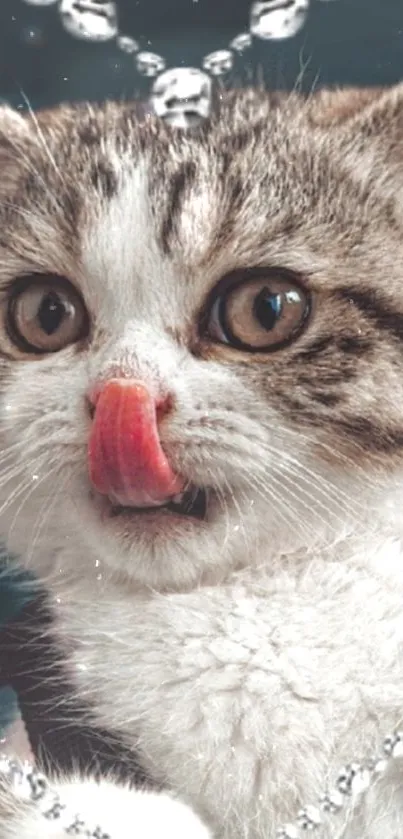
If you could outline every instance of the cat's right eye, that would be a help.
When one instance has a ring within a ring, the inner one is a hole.
[[[70,281],[60,276],[35,274],[18,278],[11,287],[6,316],[6,328],[10,339],[17,349],[26,353],[44,354],[57,352],[85,337],[88,332],[89,320],[87,310],[81,297]]]

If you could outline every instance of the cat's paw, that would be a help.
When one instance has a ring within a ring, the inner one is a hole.
[[[99,839],[210,839],[209,831],[191,809],[166,793],[146,792],[119,785],[107,780],[99,782],[89,779],[77,779],[51,785],[53,789],[44,796],[39,786],[37,792],[37,800],[32,800],[31,792],[24,794],[14,786],[0,779],[0,839],[68,839],[69,835]]]

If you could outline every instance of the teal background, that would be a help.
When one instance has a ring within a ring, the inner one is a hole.
[[[296,37],[287,41],[255,41],[252,50],[237,64],[234,72],[225,82],[230,86],[264,79],[269,86],[292,88],[299,78],[303,88],[310,91],[315,85],[336,84],[378,85],[393,83],[403,78],[403,0],[312,0],[312,7],[307,25]],[[55,7],[36,7],[19,0],[0,0],[0,97],[17,106],[26,107],[27,99],[34,108],[66,100],[122,98],[148,94],[150,83],[137,76],[132,58],[121,53],[113,43],[97,44],[79,41],[64,32]],[[138,39],[142,48],[163,54],[170,66],[188,64],[199,66],[206,53],[226,46],[232,37],[247,29],[250,3],[243,0],[118,0],[122,32]],[[8,573],[3,560],[4,571],[0,576],[0,624],[17,612],[26,596]],[[15,712],[15,702],[8,692],[0,693],[0,733]]]

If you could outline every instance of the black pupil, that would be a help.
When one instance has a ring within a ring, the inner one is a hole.
[[[282,295],[271,291],[267,287],[262,289],[255,299],[253,309],[254,316],[265,330],[269,331],[274,328],[278,319],[282,312],[283,304]]]
[[[56,332],[59,328],[66,315],[66,307],[62,300],[55,292],[49,291],[43,298],[39,307],[37,316],[40,327],[49,336]]]

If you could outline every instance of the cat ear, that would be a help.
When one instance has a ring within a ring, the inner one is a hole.
[[[399,84],[389,88],[380,87],[364,88],[325,89],[313,95],[308,106],[308,110],[311,121],[316,125],[326,127],[349,124],[354,123],[357,129],[366,128],[367,133],[378,136],[383,130],[389,133],[391,129],[403,129],[403,84]]]
[[[375,141],[377,150],[376,155],[386,160],[393,160],[400,165],[403,158],[403,83],[388,88],[352,89],[323,91],[313,96],[310,107],[310,117],[313,125],[330,129],[346,131],[356,139],[361,148],[369,141]]]

